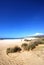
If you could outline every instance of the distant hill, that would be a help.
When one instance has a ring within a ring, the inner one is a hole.
[[[35,36],[31,36],[33,37],[38,38],[44,38],[44,35],[39,35]]]
[[[11,39],[19,39],[30,38],[44,38],[44,35],[35,35],[33,36],[28,36],[24,37],[14,38],[0,38],[0,40]]]

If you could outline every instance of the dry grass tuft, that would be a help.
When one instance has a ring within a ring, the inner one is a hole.
[[[7,48],[6,52],[7,54],[10,53],[20,52],[21,50],[21,48],[17,46],[13,47],[15,48]]]
[[[28,44],[27,43],[24,43],[20,46],[24,49],[22,50],[28,50]]]

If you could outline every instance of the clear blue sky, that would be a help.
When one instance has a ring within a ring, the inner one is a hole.
[[[37,32],[38,34],[38,32],[43,33],[44,33],[44,0],[0,0],[0,37],[21,37],[33,34]]]

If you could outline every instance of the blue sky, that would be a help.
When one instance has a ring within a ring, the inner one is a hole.
[[[0,37],[21,37],[29,35],[36,33],[44,33],[44,0],[0,0]]]

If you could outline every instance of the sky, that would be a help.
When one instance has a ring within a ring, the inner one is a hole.
[[[0,0],[0,37],[15,37],[13,38],[18,37],[23,37],[29,35],[31,35],[35,33],[44,33],[44,0]]]

